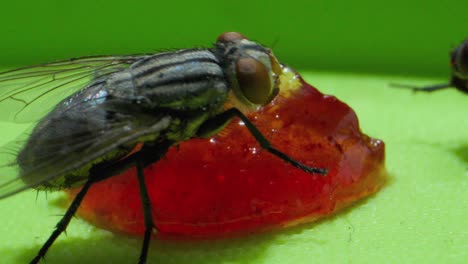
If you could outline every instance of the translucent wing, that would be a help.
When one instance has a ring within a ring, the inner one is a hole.
[[[101,78],[105,78],[110,74],[123,69],[127,67],[134,62],[147,57],[147,55],[137,55],[135,56],[101,56],[80,58],[28,67],[16,69],[0,73],[0,120],[5,121],[13,121],[19,123],[29,122],[38,120],[46,114],[57,104],[68,96],[84,88],[93,81]]]
[[[34,165],[23,163],[21,168],[17,157],[27,140],[31,144],[36,144],[27,138],[28,134],[25,134],[17,140],[11,142],[0,148],[0,192],[0,199],[29,188],[36,187],[47,181],[64,175],[72,171],[82,168],[87,171],[86,165],[92,162],[98,162],[105,157],[121,157],[126,155],[128,150],[122,149],[123,146],[131,147],[140,142],[142,138],[148,139],[150,136],[157,139],[160,131],[168,127],[170,123],[170,117],[162,115],[156,116],[142,120],[136,116],[127,115],[124,119],[114,122],[108,124],[105,129],[97,129],[91,134],[101,134],[102,136],[98,138],[91,136],[86,136],[79,130],[67,135],[67,148],[66,152],[45,152],[40,157],[40,162],[34,162]],[[62,144],[63,138],[57,138],[56,142],[52,142],[47,145],[47,149],[54,149],[54,144]],[[36,142],[40,145],[44,142]]]
[[[98,139],[94,136],[85,136],[79,130],[67,135],[67,150],[59,153],[47,152],[40,157],[40,161],[33,164],[25,164],[20,168],[17,157],[27,141],[34,146],[35,142],[31,142],[29,133],[23,133],[15,140],[0,147],[0,199],[28,188],[33,187],[77,169],[114,151],[122,145],[135,143],[140,138],[148,134],[156,135],[168,122],[167,117],[159,116],[148,118],[143,122],[136,117],[128,115],[115,122],[108,122],[105,128],[97,128],[91,135],[103,135]],[[65,98],[86,87],[90,84],[107,78],[109,74],[122,70],[131,64],[148,56],[146,54],[141,56],[103,57],[88,57],[18,69],[0,73],[0,120],[12,121],[17,123],[38,121]],[[53,150],[53,144],[62,144],[65,139],[57,138],[56,142],[47,143]],[[88,118],[100,118],[89,115]],[[103,99],[96,96],[95,100]],[[44,142],[36,142],[43,145]]]

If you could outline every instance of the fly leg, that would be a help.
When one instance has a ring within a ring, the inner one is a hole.
[[[211,131],[217,131],[230,120],[234,117],[239,117],[244,123],[247,128],[257,141],[263,149],[296,167],[306,172],[310,173],[314,173],[323,175],[327,174],[328,169],[320,168],[310,167],[303,164],[295,160],[284,153],[271,146],[271,144],[262,134],[258,129],[241,111],[236,108],[231,108],[208,120],[200,127],[200,128],[197,134],[203,136],[212,134]]]
[[[139,185],[140,195],[142,203],[142,207],[144,215],[145,230],[143,243],[138,263],[140,264],[144,264],[146,263],[149,246],[152,232],[155,227],[152,216],[150,200],[146,186],[144,176],[144,166],[141,162],[137,162],[136,166],[137,170],[137,174]]]
[[[391,83],[390,86],[398,88],[402,88],[411,89],[415,92],[420,92],[418,91],[427,92],[431,92],[440,90],[454,86],[450,83],[443,84],[439,84],[427,86],[422,87],[409,85],[393,83]]]
[[[70,206],[67,210],[65,214],[62,218],[57,224],[54,231],[41,248],[36,256],[31,260],[30,264],[37,264],[40,260],[44,258],[48,250],[61,233],[65,231],[71,219],[74,215],[86,194],[91,186],[95,181],[91,179],[89,179],[82,188],[76,196]]]

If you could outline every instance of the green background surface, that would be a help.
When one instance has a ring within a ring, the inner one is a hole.
[[[111,1],[97,0],[64,1],[57,0],[27,1],[2,1],[0,16],[0,65],[22,65],[94,54],[122,54],[152,52],[163,49],[211,45],[222,31],[240,31],[247,36],[268,46],[273,46],[277,56],[295,68],[335,71],[394,73],[408,75],[444,76],[448,71],[447,52],[468,36],[468,1],[454,0],[439,1],[435,0],[418,1],[398,0],[381,2],[369,0],[341,1],[280,0],[264,1],[241,0],[233,1],[195,1],[115,0]]]
[[[468,97],[452,89],[431,94],[414,94],[408,91],[388,88],[388,82],[428,84],[446,81],[449,75],[448,50],[468,36],[467,1],[394,1],[381,3],[373,1],[294,1],[264,1],[198,2],[194,3],[145,1],[86,1],[73,2],[61,1],[14,2],[2,3],[0,18],[0,65],[8,67],[93,54],[102,54],[151,52],[165,48],[209,46],[220,32],[236,30],[273,48],[281,61],[299,69],[307,81],[326,93],[335,95],[355,109],[364,132],[387,142],[387,167],[391,176],[390,184],[375,196],[330,219],[280,231],[225,240],[179,242],[154,240],[150,252],[150,263],[466,263],[468,259],[468,207],[467,190],[468,162]],[[28,191],[0,201],[0,263],[27,263],[48,236],[64,210],[59,204],[61,194],[39,194],[37,200],[35,191]],[[79,219],[73,219],[66,236],[60,237],[47,256],[47,263],[136,263],[141,240],[111,233],[91,226]],[[1,144],[15,137],[18,127],[8,123],[0,123]]]

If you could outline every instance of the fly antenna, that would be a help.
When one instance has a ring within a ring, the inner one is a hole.
[[[274,49],[278,43],[280,39],[279,35],[278,37],[277,35],[269,47],[272,49]]]

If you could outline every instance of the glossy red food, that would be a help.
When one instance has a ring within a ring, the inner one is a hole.
[[[145,170],[146,181],[152,205],[155,223],[160,234],[190,237],[218,237],[240,233],[255,232],[311,221],[327,216],[348,205],[379,190],[385,182],[384,156],[384,143],[361,133],[355,111],[334,97],[322,94],[286,69],[282,77],[281,94],[271,104],[256,112],[249,114],[250,118],[275,147],[309,166],[328,168],[329,172],[326,176],[312,175],[295,168],[276,157],[261,149],[249,132],[238,120],[234,120],[228,127],[211,139],[194,139],[171,148],[166,157]],[[81,205],[79,215],[93,223],[108,229],[134,234],[142,234],[144,230],[143,216],[135,171],[133,169],[93,186]]]

